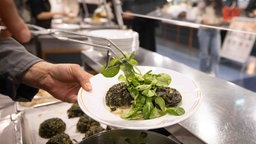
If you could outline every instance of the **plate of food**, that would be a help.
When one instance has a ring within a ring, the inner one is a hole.
[[[92,18],[85,18],[84,21],[89,24],[104,24],[108,22],[108,19],[106,18],[94,17],[90,17]]]
[[[119,71],[119,73],[112,77],[106,77],[102,73],[94,76],[90,80],[93,88],[90,92],[80,89],[78,95],[78,103],[81,108],[88,116],[101,123],[118,128],[131,129],[153,129],[165,127],[178,123],[186,119],[194,113],[199,107],[203,97],[200,89],[194,80],[181,73],[172,70],[159,67],[143,66],[137,66],[136,69],[140,71],[139,81],[149,81],[152,77],[156,77],[160,82],[156,82],[156,80],[152,80],[149,84],[140,84],[135,80],[130,80],[135,87],[122,87],[128,80],[123,79],[123,71]],[[137,93],[138,88],[143,97],[139,97]],[[116,97],[114,96],[121,91],[121,97]],[[161,87],[167,80],[168,86]],[[124,91],[129,92],[131,96],[127,96],[127,95]],[[152,86],[152,90],[147,90]],[[119,99],[121,104],[117,104]],[[173,104],[173,99],[177,103]],[[151,85],[156,85],[155,88]],[[126,97],[125,100],[121,98]]]

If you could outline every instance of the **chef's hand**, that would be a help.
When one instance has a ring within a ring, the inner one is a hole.
[[[4,38],[12,36],[18,41],[22,43],[28,42],[31,38],[31,36],[30,32],[28,28],[24,22],[20,17],[18,14],[16,7],[12,0],[1,0],[0,7],[0,25],[3,25],[7,27],[7,30],[1,31],[0,34],[0,38]]]
[[[81,87],[89,92],[92,88],[89,80],[92,76],[92,75],[83,70],[79,65],[75,64],[53,64],[46,62],[39,62],[35,64],[24,74],[22,81],[25,84],[45,90],[50,93],[50,94],[56,98],[65,102],[69,102],[73,103],[77,102],[77,95],[80,88]]]

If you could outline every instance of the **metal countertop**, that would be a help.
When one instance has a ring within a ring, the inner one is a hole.
[[[213,77],[196,70],[162,55],[140,48],[136,53],[135,59],[138,61],[139,65],[150,66],[154,66],[166,68],[179,72],[193,79],[201,89],[203,95],[203,99],[200,108],[189,118],[179,123],[180,126],[184,128],[203,141],[207,143],[218,144],[233,144],[244,143],[248,144],[256,142],[256,93],[243,88],[230,82]],[[85,50],[80,54],[85,65],[98,73],[103,63],[105,63],[103,56],[97,52],[90,50]],[[166,131],[172,128],[170,127],[166,127]]]

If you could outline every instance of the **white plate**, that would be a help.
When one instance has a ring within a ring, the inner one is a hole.
[[[158,118],[147,120],[127,120],[123,119],[118,115],[111,113],[105,103],[105,97],[106,93],[110,87],[119,82],[117,78],[119,74],[112,78],[105,78],[102,74],[98,74],[91,78],[91,82],[93,89],[90,93],[82,89],[81,88],[78,94],[78,103],[83,111],[89,116],[99,122],[107,125],[119,128],[132,129],[152,129],[166,127],[180,122],[192,115],[196,111],[200,105],[202,98],[201,91],[194,81],[182,74],[169,69],[159,68],[161,67],[137,66],[143,74],[149,70],[152,70],[152,73],[168,73],[172,77],[172,81],[169,87],[175,88],[181,93],[182,97],[182,101],[181,105],[185,110],[185,114],[181,116],[175,116],[167,114],[167,115]]]
[[[80,29],[80,25],[76,24],[68,24],[62,23],[64,24],[58,24],[54,25],[54,28],[64,30],[75,30]]]
[[[112,29],[103,29],[101,30],[94,30],[89,33],[89,35],[97,37],[106,38],[107,38],[111,40],[116,40],[120,41],[121,40],[126,40],[124,41],[128,40],[128,41],[133,39],[134,33],[134,32],[130,30],[126,30]]]

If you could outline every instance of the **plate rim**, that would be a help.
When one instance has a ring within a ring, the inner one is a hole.
[[[53,27],[56,29],[65,30],[76,30],[80,29],[80,25],[76,24],[60,23],[62,24],[57,24]],[[65,27],[63,26],[68,26],[66,27]],[[69,26],[71,27],[67,27]]]

